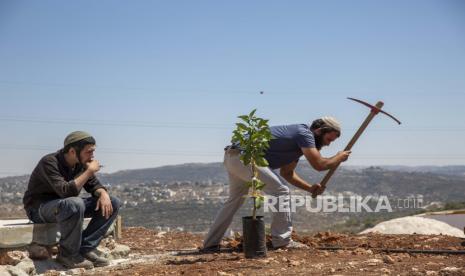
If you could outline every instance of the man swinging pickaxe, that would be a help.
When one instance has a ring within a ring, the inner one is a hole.
[[[386,112],[380,109],[385,105],[382,101],[378,101],[375,106],[360,100],[352,98],[347,98],[354,101],[355,101],[364,105],[370,108],[371,110],[369,114],[358,130],[349,142],[343,151],[350,151],[353,146],[369,124],[374,117],[380,112],[388,116],[394,120],[399,124],[401,124],[401,122],[393,116]],[[338,168],[339,164],[338,165],[329,170],[325,177],[323,179],[320,184],[322,189],[317,190],[311,194],[313,198],[314,198],[323,192],[329,180],[336,170]]]

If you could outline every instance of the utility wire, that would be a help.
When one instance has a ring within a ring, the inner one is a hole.
[[[105,89],[112,92],[114,95],[114,91],[128,91],[135,92],[133,91],[147,92],[159,94],[196,94],[203,93],[219,95],[223,95],[227,93],[234,94],[246,94],[269,95],[267,94],[276,95],[284,95],[288,94],[299,95],[309,95],[309,93],[316,93],[310,89],[304,91],[294,90],[279,91],[269,90],[264,91],[260,89],[227,89],[221,88],[221,90],[217,89],[197,89],[197,91],[184,89],[172,88],[139,87],[120,85],[93,84],[85,85],[87,84],[70,83],[48,82],[26,81],[18,81],[0,80],[0,85],[9,86],[30,86],[50,88],[63,87],[69,88],[92,89]],[[416,96],[414,95],[428,96],[443,97],[444,94],[436,95],[425,93],[425,91],[418,91],[414,92],[410,91],[399,91],[397,95],[408,96]],[[463,96],[463,91],[448,91],[446,95],[456,95]],[[342,95],[346,95],[347,91],[329,91],[333,94]],[[325,92],[329,92],[326,89]]]
[[[0,117],[0,122],[17,122],[26,123],[49,124],[83,125],[109,126],[124,127],[162,128],[173,128],[182,129],[186,128],[191,129],[214,129],[233,130],[235,123],[231,123],[229,128],[226,124],[210,123],[192,123],[170,122],[160,122],[138,121],[116,121],[94,120],[76,120],[72,119],[60,120],[40,119],[12,117]],[[457,127],[444,128],[430,127],[419,127],[383,129],[384,128],[373,128],[369,131],[400,132],[439,132],[443,131],[452,132],[465,132],[465,126],[459,126]],[[345,132],[354,132],[359,128],[352,127],[350,128],[341,128]]]
[[[184,151],[180,150],[176,151],[162,151],[147,149],[128,149],[120,148],[122,149],[108,148],[97,148],[97,153],[113,154],[144,155],[176,156],[207,156],[218,157],[223,155],[223,151],[219,150],[215,152],[189,151],[189,150]],[[426,159],[424,160],[433,159],[465,159],[465,154],[461,154],[447,155],[443,154],[439,155],[429,154],[428,155],[420,154],[357,154],[349,159],[359,160],[370,159]],[[34,151],[57,151],[60,147],[33,145],[22,145],[0,144],[0,150],[11,150]]]

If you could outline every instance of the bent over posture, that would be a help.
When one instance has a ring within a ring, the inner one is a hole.
[[[341,131],[339,123],[333,117],[324,117],[313,121],[311,125],[303,124],[295,124],[270,127],[272,138],[270,145],[266,152],[265,159],[269,162],[269,167],[259,167],[259,177],[265,184],[264,191],[267,195],[278,197],[285,200],[290,198],[289,183],[310,193],[320,194],[326,189],[319,184],[311,184],[299,177],[295,171],[299,159],[303,154],[314,170],[321,171],[330,169],[349,158],[350,151],[342,151],[329,158],[325,158],[320,155],[320,151],[323,146],[328,146],[340,136]],[[234,215],[244,202],[249,189],[245,183],[251,179],[251,171],[250,166],[244,166],[240,159],[241,149],[235,144],[225,147],[224,163],[229,179],[229,197],[219,212],[204,241],[203,252],[218,251],[222,237],[231,223]],[[274,249],[283,247],[292,248],[304,247],[304,245],[291,240],[292,224],[290,211],[287,209],[272,213],[271,229],[272,241]]]

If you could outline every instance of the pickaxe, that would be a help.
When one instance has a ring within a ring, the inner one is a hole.
[[[380,112],[388,116],[394,120],[399,124],[401,124],[401,122],[393,116],[386,112],[380,109],[385,105],[382,101],[378,101],[375,106],[360,100],[352,98],[347,98],[349,99],[362,104],[370,108],[371,109],[370,113],[345,148],[344,151],[350,151],[353,146],[369,124],[374,117]],[[336,170],[338,168],[339,164],[331,169],[330,169],[321,182],[320,185],[324,188],[327,184],[329,180]],[[312,195],[313,199],[318,195],[316,190]]]

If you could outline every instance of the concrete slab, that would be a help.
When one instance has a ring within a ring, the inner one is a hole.
[[[18,219],[14,220],[0,220],[0,248],[12,248],[25,246],[34,242],[43,245],[51,245],[56,244],[60,237],[58,232],[57,225],[52,223],[38,224],[29,223],[29,219]]]
[[[42,245],[53,245],[58,243],[60,236],[59,230],[56,223],[52,223],[38,224],[32,223],[27,219],[16,219],[12,220],[0,220],[0,248],[15,248],[24,246],[35,243]],[[121,232],[118,225],[113,224],[108,231],[107,234],[117,234]],[[90,220],[90,218],[85,218],[83,228],[87,227]],[[122,221],[119,217],[118,221]]]

